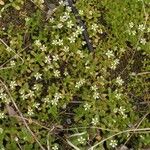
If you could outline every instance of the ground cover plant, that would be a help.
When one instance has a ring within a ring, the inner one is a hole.
[[[72,1],[32,0],[0,0],[0,104],[0,150],[68,150],[111,150],[115,149],[120,150],[140,150],[150,148],[150,126],[149,119],[150,105],[150,95],[149,91],[150,83],[150,63],[149,59],[150,51],[150,24],[149,20],[150,4],[149,0],[76,0]]]

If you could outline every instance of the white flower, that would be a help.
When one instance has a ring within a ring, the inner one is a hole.
[[[117,141],[115,140],[111,140],[109,145],[114,148],[117,146]]]
[[[10,86],[11,89],[14,89],[17,85],[16,81],[11,81]]]
[[[16,64],[17,63],[13,60],[11,60],[10,63],[11,66],[15,66]]]
[[[118,110],[123,116],[124,114],[126,109],[121,106]]]
[[[71,12],[72,11],[71,7],[67,6],[66,8],[67,12]]]
[[[1,119],[5,118],[5,114],[2,112],[0,112],[0,119]]]
[[[79,50],[78,49],[77,54],[79,54],[80,58],[84,58],[84,57],[83,53]]]
[[[73,37],[76,38],[77,38],[79,34],[78,34],[77,30],[76,32],[73,32]]]
[[[55,93],[54,98],[54,99],[58,100],[62,98],[62,94],[60,93]]]
[[[119,63],[119,59],[115,59],[112,63],[110,68],[115,70],[117,66]]]
[[[84,107],[85,111],[90,109],[91,105],[87,103],[83,105],[85,106]]]
[[[57,23],[57,28],[61,29],[63,26],[62,22],[61,24],[60,22],[58,25]]]
[[[54,73],[55,78],[56,77],[60,77],[60,71],[59,70],[55,70]]]
[[[130,32],[133,34],[131,35],[136,35],[136,31],[134,30]]]
[[[119,112],[118,111],[118,108],[116,108],[112,111],[115,113]]]
[[[59,46],[63,45],[63,39],[59,39],[57,43]]]
[[[83,14],[83,10],[79,10],[79,15],[83,16],[84,12]]]
[[[33,86],[33,90],[37,90],[38,91],[39,90],[39,86],[40,85],[36,84]]]
[[[43,75],[39,73],[37,73],[33,76],[37,79],[35,80],[42,79],[41,76]]]
[[[33,109],[29,107],[28,110],[27,114],[30,116],[32,116],[34,114]]]
[[[75,31],[79,34],[82,34],[84,30],[82,26],[80,27],[81,26],[77,26],[77,30]]]
[[[50,17],[49,21],[52,23],[54,23],[54,18],[52,17]]]
[[[30,90],[29,89],[29,93],[26,95],[32,98],[34,96],[34,92]]]
[[[58,150],[58,146],[56,145],[55,144],[52,148],[52,150]]]
[[[140,24],[138,28],[140,31],[144,31],[145,30],[145,26],[142,24],[141,25]]]
[[[148,34],[150,31],[150,27],[148,27],[147,30]]]
[[[34,103],[33,106],[34,107],[38,109],[40,105],[40,103]]]
[[[146,43],[146,39],[144,38],[143,37],[140,41],[141,44],[145,45]]]
[[[133,28],[134,24],[133,22],[130,22],[129,25],[130,28]]]
[[[75,25],[71,22],[73,21],[71,20],[67,22],[67,27],[70,28],[71,28]]]
[[[3,99],[1,100],[6,99],[7,95],[6,93],[0,93],[0,99]]]
[[[47,47],[45,45],[41,45],[43,46],[40,48],[44,53],[47,49]]]
[[[69,47],[67,46],[66,45],[63,49],[64,52],[69,52]]]
[[[67,39],[71,42],[69,43],[74,43],[76,39],[74,38],[76,37],[72,36]]]
[[[52,43],[53,45],[57,45],[57,40],[53,40]]]
[[[22,94],[21,97],[23,100],[27,99],[28,97],[28,95]]]
[[[35,43],[36,46],[41,47],[42,44],[41,44],[40,40],[36,40]]]
[[[79,88],[85,83],[85,79],[81,79],[80,81],[76,83],[75,87],[78,88]]]
[[[53,56],[51,57],[53,57],[53,61],[55,61],[59,60],[59,56],[57,54]]]
[[[116,93],[115,95],[116,99],[121,99],[122,94],[120,93]]]
[[[48,64],[51,64],[51,60],[50,56],[45,56],[45,61],[44,62]]]
[[[119,77],[116,78],[116,83],[120,86],[125,82],[121,79],[120,75]]]
[[[93,118],[92,119],[92,123],[95,127],[99,121],[97,117]]]
[[[98,92],[94,92],[93,98],[95,99],[99,99],[99,93]]]
[[[98,29],[98,25],[94,23],[91,28],[92,30],[96,31]]]
[[[64,75],[67,76],[68,74],[67,70],[66,72],[65,70]]]
[[[3,132],[3,129],[1,127],[0,129],[0,134],[4,133]]]
[[[95,85],[93,86],[91,86],[91,90],[95,91],[99,88]]]
[[[81,144],[84,144],[86,139],[81,136],[82,137],[78,138],[78,142]]]
[[[106,56],[109,58],[114,57],[113,51],[109,50],[106,52]]]

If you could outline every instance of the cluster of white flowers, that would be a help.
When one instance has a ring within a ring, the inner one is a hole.
[[[109,144],[111,147],[115,148],[117,145],[117,141],[115,140],[111,140]]]
[[[63,39],[56,39],[52,41],[52,43],[53,45],[57,45],[62,46],[63,44]]]
[[[92,118],[92,124],[95,126],[98,124],[99,120],[96,116],[95,118]]]
[[[85,103],[83,107],[84,107],[85,111],[90,109],[91,105],[87,103]]]
[[[86,139],[81,136],[82,137],[80,137],[77,139],[80,144],[84,144],[86,140]]]
[[[59,100],[62,98],[62,94],[60,93],[55,93],[53,100],[51,101],[52,105],[57,105]]]
[[[79,88],[85,83],[85,79],[80,79],[80,81],[76,83],[75,87],[78,88]]]

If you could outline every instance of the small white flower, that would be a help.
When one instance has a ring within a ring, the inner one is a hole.
[[[58,93],[56,93],[55,92],[54,99],[58,100],[62,98],[62,94]]]
[[[91,90],[94,91],[95,91],[99,88],[95,85],[93,86],[91,86]]]
[[[113,51],[109,50],[106,52],[106,56],[109,58],[114,57],[114,55]]]
[[[44,62],[48,64],[51,64],[51,60],[50,56],[45,56],[45,61]]]
[[[79,34],[82,34],[84,30],[85,29],[81,26],[82,27],[78,26],[77,25],[77,30],[75,31]]]
[[[84,57],[83,53],[79,50],[78,49],[77,54],[79,54],[80,58],[84,58]]]
[[[81,144],[84,144],[86,139],[81,136],[82,137],[78,138],[78,142]]]
[[[11,60],[10,63],[11,66],[15,66],[16,64],[17,63],[13,60]]]
[[[79,15],[83,16],[84,12],[83,14],[83,10],[79,10]]]
[[[58,61],[59,60],[59,56],[57,54],[53,56],[51,57],[53,57],[53,61]]]
[[[64,73],[65,76],[69,75],[69,74],[66,70]]]
[[[116,83],[120,86],[125,82],[121,79],[120,75],[119,77],[116,78]]]
[[[39,86],[40,85],[36,84],[33,86],[33,90],[37,90],[38,91],[39,90]]]
[[[81,79],[80,81],[76,83],[75,87],[78,88],[79,88],[85,83],[85,79]]]
[[[63,45],[63,39],[59,39],[57,43],[59,46]]]
[[[118,110],[123,116],[124,114],[126,109],[121,106]]]
[[[72,11],[71,7],[67,6],[66,8],[67,12],[71,12]]]
[[[117,100],[121,99],[122,94],[120,93],[116,93],[115,95],[116,99],[119,99]]]
[[[0,119],[1,119],[5,118],[5,114],[2,112],[0,112]]]
[[[41,76],[43,75],[37,72],[34,76],[36,79],[36,80],[41,79],[43,78]]]
[[[7,98],[7,94],[5,93],[0,93],[0,99],[2,99],[2,100]]]
[[[41,44],[40,40],[36,40],[35,43],[35,44],[37,47],[41,47],[42,44]]]
[[[52,17],[50,17],[49,21],[52,23],[54,23],[54,18]]]
[[[54,73],[55,78],[56,77],[60,77],[60,71],[59,70],[55,70]]]
[[[98,29],[98,25],[94,23],[91,28],[92,30],[96,31]]]
[[[71,20],[67,22],[67,27],[70,28],[71,28],[75,25],[71,22],[73,21]]]
[[[136,31],[134,30],[130,32],[133,34],[131,35],[136,35]]]
[[[117,141],[115,140],[111,140],[109,145],[114,148],[117,146]]]
[[[140,41],[141,44],[145,45],[146,43],[146,39],[144,38],[143,37]]]
[[[32,98],[34,96],[34,92],[30,90],[29,89],[29,93],[26,95]]]
[[[134,24],[133,22],[130,22],[129,25],[130,28],[133,28]]]
[[[28,95],[22,94],[21,97],[23,100],[27,99],[28,97]]]
[[[51,99],[51,104],[57,106],[58,100],[57,99],[53,99],[52,101]]]
[[[92,119],[92,123],[95,127],[99,121],[97,117],[93,118]]]
[[[118,111],[118,108],[116,108],[112,111],[115,113],[119,112]]]
[[[14,89],[17,85],[16,81],[11,81],[10,86],[11,89]]]
[[[0,134],[4,133],[3,132],[3,129],[1,127],[0,129]]]
[[[55,144],[52,148],[52,150],[58,150],[58,146],[56,145]]]
[[[69,43],[74,43],[76,39],[74,38],[76,37],[72,36],[67,39],[71,42]]]
[[[34,103],[33,106],[34,107],[38,109],[40,105],[40,103]]]
[[[61,24],[60,22],[58,25],[57,23],[57,28],[61,29],[63,26],[62,22]]]
[[[73,37],[76,38],[77,38],[79,34],[78,34],[77,30],[76,32],[73,32]]]
[[[32,116],[34,114],[33,109],[29,107],[28,110],[27,114],[30,116]]]
[[[145,30],[145,26],[142,24],[141,25],[140,24],[138,28],[140,31],[144,31]]]
[[[67,46],[66,45],[63,49],[64,52],[69,52],[69,47]]]
[[[117,66],[119,63],[119,59],[115,59],[112,63],[110,68],[115,70]]]
[[[44,53],[47,49],[47,47],[45,45],[41,45],[43,46],[40,48]]]
[[[85,106],[84,107],[85,111],[90,109],[91,105],[87,103],[83,105]]]
[[[150,27],[148,27],[147,30],[148,34],[150,31]]]
[[[53,40],[52,43],[53,45],[57,45],[58,41],[57,43],[57,40]]]
[[[94,92],[93,98],[95,99],[99,99],[99,93],[98,92]]]

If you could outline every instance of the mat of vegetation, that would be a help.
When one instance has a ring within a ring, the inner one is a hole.
[[[40,0],[0,0],[0,150],[101,150],[140,150],[150,148],[150,58],[150,22],[149,17],[150,9],[150,4],[149,0],[71,0],[64,1]]]

